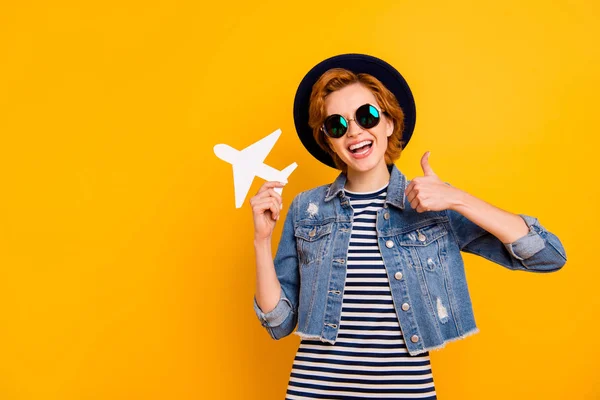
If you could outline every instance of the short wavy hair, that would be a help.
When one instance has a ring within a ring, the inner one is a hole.
[[[332,68],[325,72],[313,86],[310,98],[309,113],[309,125],[313,131],[313,136],[320,147],[332,157],[337,168],[347,174],[347,166],[337,154],[331,149],[322,129],[322,124],[327,116],[325,102],[326,97],[333,92],[354,83],[361,84],[372,92],[385,115],[393,121],[394,128],[392,134],[388,139],[388,146],[384,157],[387,165],[393,164],[400,156],[405,144],[401,139],[404,131],[404,113],[395,96],[375,77],[366,73],[354,73],[344,68]]]

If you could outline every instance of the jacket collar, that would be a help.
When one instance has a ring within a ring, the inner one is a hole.
[[[406,178],[402,172],[397,168],[395,164],[392,164],[387,166],[390,173],[390,178],[385,203],[393,205],[400,209],[404,209],[405,196]],[[337,196],[341,196],[347,179],[347,175],[340,171],[340,173],[333,183],[330,185],[325,197],[325,201],[327,202]]]

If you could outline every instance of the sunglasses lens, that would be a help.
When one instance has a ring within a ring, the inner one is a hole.
[[[347,122],[342,116],[338,115],[331,115],[326,119],[324,124],[326,132],[329,136],[336,138],[342,137],[346,133],[348,126]]]
[[[375,127],[379,122],[380,118],[380,114],[378,110],[373,106],[369,104],[365,104],[357,109],[356,113],[356,117],[358,124],[362,126],[363,128],[368,129]]]

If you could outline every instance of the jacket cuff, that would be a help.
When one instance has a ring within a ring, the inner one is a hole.
[[[540,251],[545,247],[545,240],[538,234],[543,230],[536,218],[522,214],[517,214],[522,217],[529,228],[529,232],[524,236],[511,243],[504,243],[504,245],[512,256],[519,260],[523,260],[528,258]]]
[[[263,327],[275,327],[281,325],[285,320],[289,314],[292,309],[290,301],[286,298],[282,287],[280,294],[280,298],[275,308],[268,313],[264,313],[257,304],[255,295],[253,300],[255,312],[259,319]]]

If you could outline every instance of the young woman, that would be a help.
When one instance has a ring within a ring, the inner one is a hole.
[[[409,181],[394,163],[410,139],[415,123],[414,100],[406,82],[392,66],[377,58],[358,54],[345,54],[322,61],[308,73],[298,88],[294,106],[296,128],[303,144],[318,160],[341,171],[335,182],[296,194],[289,207],[275,259],[271,255],[271,236],[283,206],[282,197],[273,189],[283,184],[267,181],[250,201],[254,217],[257,278],[254,309],[261,323],[275,340],[294,332],[302,338],[293,364],[286,395],[286,399],[436,399],[436,394],[428,351],[477,332],[460,251],[477,254],[509,269],[536,272],[558,271],[566,262],[565,251],[559,239],[543,227],[535,217],[504,211],[441,180],[428,163],[428,151],[421,160],[423,175]]]

